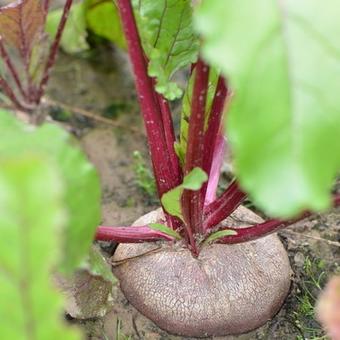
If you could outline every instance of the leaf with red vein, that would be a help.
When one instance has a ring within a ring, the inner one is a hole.
[[[6,43],[17,48],[20,52],[22,58],[28,58],[31,52],[35,38],[38,34],[42,33],[45,19],[45,13],[40,1],[36,0],[22,0],[13,3],[0,9],[0,34]]]

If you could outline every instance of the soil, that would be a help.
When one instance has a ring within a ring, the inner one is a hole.
[[[133,170],[133,159],[132,154],[134,150],[140,151],[144,159],[148,162],[146,140],[133,86],[133,82],[125,54],[110,48],[92,53],[92,57],[73,57],[61,54],[52,75],[47,95],[52,99],[73,106],[89,110],[99,115],[105,115],[115,123],[126,127],[115,127],[78,115],[68,115],[60,120],[60,113],[65,114],[62,110],[58,111],[60,123],[77,136],[81,145],[98,170],[102,185],[102,223],[108,225],[129,225],[139,217],[157,207],[157,203],[148,196],[137,186],[136,176]],[[313,315],[313,306],[320,290],[318,285],[323,286],[328,276],[335,272],[339,273],[340,255],[339,240],[340,242],[340,209],[333,209],[328,213],[311,217],[284,230],[279,235],[288,252],[294,274],[290,293],[279,313],[258,330],[239,336],[220,337],[215,339],[236,339],[240,340],[257,339],[318,339],[325,335]],[[134,309],[122,294],[117,285],[113,289],[113,302],[104,317],[72,321],[81,326],[87,339],[100,339],[121,340],[125,339],[168,340],[190,339],[170,335],[160,329]],[[103,249],[111,255],[116,245],[102,244]],[[223,186],[228,180],[228,171],[222,180]],[[141,132],[130,131],[129,127],[134,127]],[[225,168],[230,170],[230,164],[226,164]],[[340,191],[339,183],[336,189]],[[55,107],[52,113],[56,113]]]

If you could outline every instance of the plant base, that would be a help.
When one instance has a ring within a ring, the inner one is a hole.
[[[119,278],[122,291],[132,305],[161,328],[173,334],[195,337],[219,336],[244,333],[262,325],[278,312],[289,290],[290,285],[291,269],[286,251],[276,235],[270,235],[259,240],[243,244],[231,245],[214,244],[203,248],[198,258],[193,258],[190,252],[179,244],[120,244],[115,253],[114,260],[119,261],[134,257],[114,267],[114,273]],[[261,219],[246,208],[241,207],[222,224],[236,226],[242,223],[260,223]],[[156,210],[139,219],[135,224],[144,224],[159,221],[162,216],[160,210]]]

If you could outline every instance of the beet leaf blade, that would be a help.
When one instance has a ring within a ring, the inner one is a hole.
[[[126,49],[126,42],[124,37],[117,7],[114,1],[90,0],[85,0],[86,12],[86,18],[87,28],[93,32],[97,35],[107,39],[115,44],[121,48]]]
[[[36,0],[22,0],[13,3],[0,9],[0,33],[2,37],[9,45],[13,46],[19,50],[22,58],[29,60],[30,55],[35,38],[43,29],[45,13],[40,1]]]
[[[163,195],[161,199],[162,204],[167,212],[174,216],[179,218],[184,221],[181,204],[181,198],[184,190],[196,191],[200,189],[205,182],[206,182],[208,178],[205,172],[201,168],[196,167],[184,177],[182,184],[174,188]]]
[[[184,67],[188,66],[197,60],[199,42],[197,37],[194,33],[192,22],[192,9],[190,0],[145,0],[141,1],[133,1],[138,22],[138,26],[142,41],[144,50],[147,56],[150,61],[148,70],[149,75],[157,79],[156,90],[170,100],[176,99],[181,96],[182,91],[176,83],[170,80],[175,72]]]
[[[62,243],[60,230],[63,226],[64,214],[62,195],[64,189],[57,171],[41,157],[32,155],[20,155],[13,158],[0,158],[0,232],[2,236],[0,240],[0,279],[1,293],[0,316],[3,321],[0,325],[0,335],[6,339],[42,339],[58,337],[65,339],[81,339],[80,333],[73,329],[67,329],[62,323],[60,316],[63,310],[61,297],[56,291],[52,284],[51,275],[59,261],[61,254],[59,250]],[[43,314],[44,321],[40,322]]]
[[[335,176],[340,168],[340,99],[339,94],[340,52],[338,41],[340,26],[337,14],[338,2],[333,0],[326,3],[315,0],[285,1],[258,0],[241,4],[237,1],[212,0],[203,2],[196,16],[196,27],[204,36],[203,56],[216,67],[220,67],[224,74],[230,81],[235,93],[231,106],[228,123],[228,134],[235,159],[236,170],[242,187],[248,192],[256,204],[271,215],[284,218],[293,216],[306,209],[320,211],[331,205],[330,189]]]
[[[28,127],[9,115],[7,111],[0,111],[0,133],[2,137],[2,142],[0,146],[0,158],[11,157],[23,154],[29,154],[37,155],[49,163],[55,164],[62,179],[65,186],[63,201],[66,205],[65,212],[68,218],[63,234],[63,249],[61,263],[60,267],[63,272],[68,273],[81,263],[88,251],[92,242],[93,236],[100,219],[100,190],[99,179],[94,168],[87,160],[85,155],[77,148],[71,145],[72,139],[64,130],[57,126],[50,124],[43,125],[38,128]],[[41,193],[38,190],[37,195]]]

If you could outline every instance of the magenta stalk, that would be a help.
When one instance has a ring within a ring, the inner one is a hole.
[[[213,101],[212,103],[208,121],[208,126],[207,130],[204,135],[203,162],[203,169],[207,174],[210,179],[210,175],[215,152],[215,149],[220,147],[221,145],[218,144],[219,131],[221,128],[221,123],[223,115],[224,106],[228,92],[225,82],[225,80],[221,75],[218,79]],[[207,183],[205,183],[201,190],[201,194],[205,200],[207,188]]]
[[[184,175],[186,175],[195,167],[203,167],[204,128],[205,114],[205,107],[209,74],[209,67],[199,58],[195,67],[195,75],[192,98],[191,114],[189,120],[189,126],[187,146],[184,170]],[[195,233],[203,233],[202,215],[204,200],[199,189],[199,191],[184,190],[182,197],[182,203],[183,215],[187,226]]]
[[[204,230],[206,231],[215,226],[229,216],[232,212],[236,210],[239,205],[243,202],[247,195],[239,188],[237,181],[234,180],[219,198],[210,204],[206,207],[204,213],[205,217],[204,222]]]
[[[218,239],[217,243],[229,244],[233,244],[242,243],[255,240],[273,233],[305,218],[311,215],[311,213],[306,213],[297,218],[293,220],[285,221],[275,219],[269,220],[259,224],[254,225],[250,227],[240,228],[224,228],[220,230],[226,229],[235,231],[237,234]]]
[[[149,146],[151,153],[151,158],[156,181],[159,199],[165,193],[179,184],[180,180],[172,170],[172,163],[173,157],[169,156],[171,150],[168,149],[164,129],[160,104],[157,99],[157,94],[154,89],[152,80],[147,73],[147,64],[141,44],[132,7],[129,0],[118,0],[118,6],[127,43],[129,54],[135,76],[135,83],[139,101],[141,108],[146,129]],[[175,219],[164,211],[169,226],[175,228],[176,224]],[[171,131],[167,130],[169,139],[171,138]],[[169,117],[164,119],[170,124]],[[165,112],[166,116],[171,112]]]
[[[175,179],[174,186],[180,185],[183,179],[183,174],[182,169],[179,162],[179,159],[176,154],[174,145],[176,140],[174,128],[171,112],[168,101],[160,94],[157,93],[157,99],[161,112],[164,131],[165,139],[167,147],[167,151],[170,158],[172,172]],[[181,221],[175,217],[170,215],[166,215],[166,219],[169,226],[175,230],[179,229],[182,225]]]
[[[223,163],[225,148],[225,142],[223,134],[219,133],[217,137],[216,143],[213,156],[213,160],[211,166],[210,172],[205,195],[203,197],[205,196],[204,205],[208,205],[216,200],[216,195],[221,169]]]
[[[240,228],[224,228],[220,230],[228,229],[236,232],[236,234],[225,237],[218,240],[217,243],[229,244],[233,244],[246,242],[255,240],[268,235],[306,218],[314,214],[310,212],[305,212],[298,217],[290,220],[285,221],[278,219],[272,219],[259,224],[254,225],[250,227]],[[333,196],[333,206],[335,207],[340,206],[340,194]]]
[[[157,97],[162,115],[163,126],[164,128],[164,133],[168,150],[174,175],[177,181],[176,185],[179,185],[182,181],[183,176],[181,167],[174,147],[176,140],[173,122],[171,112],[168,101],[160,94],[157,93]]]
[[[153,86],[152,80],[147,73],[147,65],[144,56],[131,4],[129,0],[118,0],[118,6],[120,13],[123,27],[128,46],[128,50],[135,76],[135,83],[145,125],[150,148],[152,161],[157,184],[159,197],[174,187],[174,179],[170,169],[171,169],[169,157],[167,153],[167,149],[163,129],[163,124],[161,118],[161,113],[157,109],[159,106],[155,99],[156,95]]]
[[[105,241],[113,241],[121,243],[133,243],[152,242],[160,240],[173,241],[173,238],[161,232],[153,230],[147,226],[139,226],[121,227],[99,226],[96,231],[95,238],[96,240]]]

